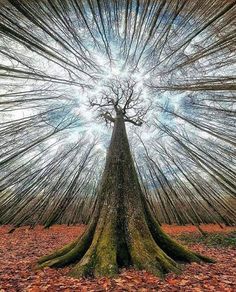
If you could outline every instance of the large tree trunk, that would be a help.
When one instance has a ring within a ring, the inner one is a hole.
[[[40,259],[38,263],[40,268],[48,266],[53,267],[59,267],[71,264],[75,264],[69,274],[74,277],[87,276],[112,276],[118,272],[119,267],[132,266],[138,269],[144,269],[152,273],[160,276],[169,271],[179,272],[179,266],[175,260],[188,262],[201,260],[210,261],[212,260],[188,250],[173,240],[163,232],[159,225],[153,216],[146,202],[139,183],[130,150],[126,132],[124,120],[122,115],[117,115],[115,122],[111,141],[99,192],[96,210],[84,234],[72,243],[56,251],[50,255]]]

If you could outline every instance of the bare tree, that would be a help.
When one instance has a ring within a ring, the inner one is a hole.
[[[127,79],[127,78],[124,79],[114,78],[103,85],[103,88],[99,94],[98,98],[96,97],[90,98],[90,106],[96,108],[97,112],[98,112],[100,117],[104,118],[106,122],[114,123],[117,115],[123,116],[125,122],[133,123],[136,126],[140,126],[144,123],[144,118],[147,112],[151,105],[148,105],[148,101],[145,102],[141,96],[142,92],[142,89],[136,88],[138,85],[136,81],[131,78]]]

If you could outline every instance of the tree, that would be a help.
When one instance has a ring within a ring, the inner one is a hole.
[[[100,100],[90,101],[91,107],[97,107],[101,116],[108,122],[114,124],[111,140],[106,159],[105,169],[103,173],[95,211],[91,218],[87,229],[83,235],[67,246],[39,260],[39,267],[58,267],[77,262],[70,274],[75,277],[86,276],[112,276],[118,272],[118,268],[131,265],[138,269],[144,269],[159,276],[170,271],[178,271],[179,267],[175,260],[190,262],[194,261],[198,262],[202,260],[211,262],[210,259],[188,250],[165,234],[153,215],[142,191],[132,157],[126,132],[125,123],[129,122],[137,126],[141,126],[146,112],[145,108],[140,99],[140,94],[136,92],[135,82],[131,80],[114,80],[107,85],[109,90],[104,90]]]

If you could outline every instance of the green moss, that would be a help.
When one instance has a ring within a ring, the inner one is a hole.
[[[198,262],[202,261],[209,262],[215,262],[213,259],[203,256],[197,253],[191,251],[187,248],[173,239],[164,232],[161,228],[148,209],[147,205],[146,208],[145,213],[147,222],[153,237],[158,246],[169,256],[175,260],[177,260],[187,262]]]
[[[236,245],[236,232],[232,232],[228,233],[217,233],[207,234],[207,236],[202,236],[195,233],[187,234],[181,234],[181,235],[176,238],[187,244],[197,243],[201,243],[206,245],[208,246],[227,247],[235,247]]]
[[[92,243],[88,248],[84,256],[72,269],[69,275],[78,278],[82,276],[93,276],[97,277],[102,276],[107,276],[111,277],[118,273],[118,267],[116,261],[117,247],[116,249],[115,226],[114,221],[106,213],[106,216],[101,217],[94,235]],[[105,222],[108,221],[108,223]]]
[[[94,266],[95,260],[96,254],[95,256],[95,251],[91,252],[93,251],[89,250],[78,264],[75,265],[69,273],[68,275],[75,278],[78,278],[92,276],[94,275]]]
[[[44,263],[48,261],[61,256],[65,254],[71,250],[76,245],[78,241],[78,239],[74,241],[73,242],[66,245],[64,247],[53,252],[52,254],[41,257],[38,261],[39,266]]]
[[[86,252],[92,241],[95,228],[95,225],[90,225],[89,227],[83,235],[76,239],[76,240],[60,249],[57,250],[53,253],[40,259],[39,258],[38,264],[36,267],[37,269],[41,269],[45,267],[62,267],[80,260]]]
[[[140,232],[137,228],[133,227],[131,232],[130,251],[132,262],[136,269],[144,269],[160,277],[167,273],[171,271],[178,273],[180,269],[177,263],[161,250],[155,242],[148,229],[144,237],[141,230]]]
[[[94,274],[96,277],[101,276],[112,276],[118,273],[118,268],[116,258],[117,260],[117,244],[115,230],[116,226],[114,220],[109,222],[105,225],[102,233],[97,244],[96,251],[96,258]]]

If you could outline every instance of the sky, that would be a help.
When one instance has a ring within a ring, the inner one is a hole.
[[[190,57],[202,47],[211,45],[215,40],[208,36],[212,36],[210,29],[204,31],[173,55],[173,57],[169,57],[174,49],[178,48],[188,37],[193,35],[197,26],[201,26],[200,18],[194,17],[185,23],[184,15],[179,14],[176,18],[172,5],[160,13],[155,30],[151,31],[151,21],[156,12],[151,12],[151,18],[145,17],[142,25],[144,5],[140,5],[139,12],[135,15],[135,4],[130,11],[128,26],[125,39],[125,13],[120,13],[120,22],[118,27],[113,15],[113,24],[105,22],[105,26],[98,26],[96,22],[100,19],[98,9],[95,15],[85,5],[84,10],[88,26],[73,11],[69,12],[71,27],[69,31],[66,23],[54,14],[51,18],[45,17],[45,21],[42,25],[43,29],[21,16],[19,24],[22,29],[28,29],[28,39],[37,38],[47,53],[43,53],[7,36],[2,37],[0,42],[3,53],[8,51],[8,55],[0,54],[0,64],[9,68],[21,71],[17,73],[8,73],[5,69],[1,70],[8,75],[0,81],[0,94],[22,91],[39,90],[47,96],[54,95],[58,97],[53,100],[39,100],[27,103],[28,109],[19,104],[9,110],[1,112],[1,121],[11,121],[60,107],[62,108],[47,114],[45,122],[45,128],[52,129],[65,113],[72,118],[78,117],[78,122],[63,134],[52,137],[50,143],[58,137],[61,142],[55,144],[52,154],[63,145],[77,140],[81,135],[87,137],[89,142],[97,138],[98,143],[96,147],[105,153],[109,143],[112,127],[105,125],[104,121],[98,118],[98,112],[89,107],[89,98],[99,98],[107,84],[115,78],[122,80],[130,78],[136,81],[135,92],[142,90],[141,99],[147,104],[151,102],[152,106],[146,116],[146,123],[141,127],[135,127],[127,123],[127,128],[131,145],[141,145],[134,134],[135,130],[147,144],[159,139],[168,146],[174,141],[170,137],[161,135],[153,122],[157,120],[171,127],[177,131],[182,128],[195,138],[199,136],[206,138],[211,138],[207,132],[202,132],[183,121],[168,114],[159,108],[167,106],[171,109],[186,115],[197,116],[197,112],[184,107],[184,103],[190,96],[192,91],[173,91],[153,89],[150,85],[159,86],[175,84],[185,84],[186,80],[190,82],[200,78],[222,74],[222,69],[207,71],[207,67],[210,63],[207,57],[188,66],[184,69],[176,69],[177,65]],[[32,73],[43,75],[40,80],[30,79]],[[229,65],[223,73],[231,72],[233,65]],[[11,97],[7,95],[3,100],[9,101]],[[213,56],[217,62],[217,53]],[[171,20],[173,25],[167,27]],[[47,30],[50,26],[51,36]],[[52,35],[58,37],[59,42]],[[13,57],[20,56],[18,60]],[[206,71],[201,69],[204,65]],[[9,75],[15,74],[15,78]]]

